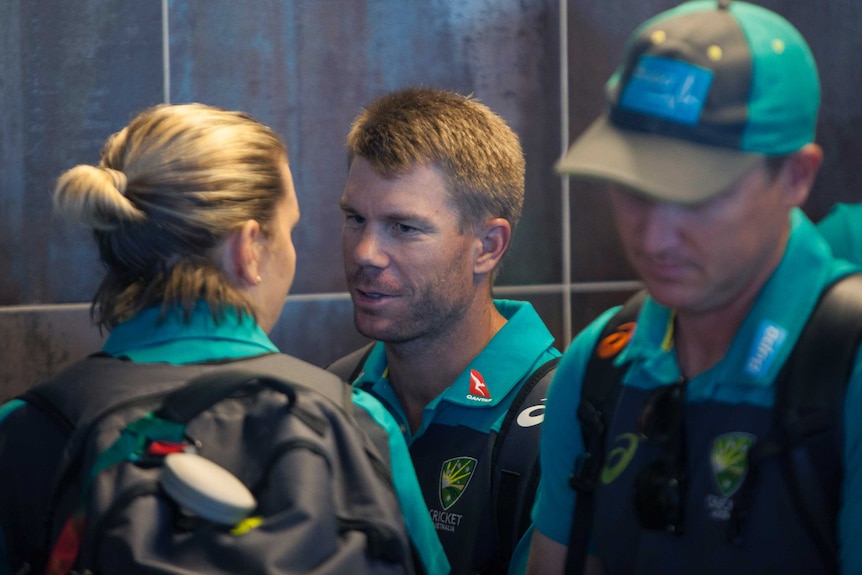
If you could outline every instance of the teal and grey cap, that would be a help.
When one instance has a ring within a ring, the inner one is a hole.
[[[556,167],[560,173],[615,182],[659,200],[683,203],[698,203],[726,189],[755,166],[763,157],[792,153],[814,140],[820,97],[820,86],[815,61],[804,38],[789,22],[774,12],[748,3],[723,0],[692,0],[644,22],[628,41],[622,63],[607,84],[608,109],[572,145]]]

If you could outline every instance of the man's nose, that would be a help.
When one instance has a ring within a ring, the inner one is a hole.
[[[384,268],[388,263],[388,259],[384,245],[376,232],[367,225],[363,230],[359,231],[356,243],[353,250],[354,261],[359,265]]]

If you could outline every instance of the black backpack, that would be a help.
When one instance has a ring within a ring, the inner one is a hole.
[[[514,425],[520,413],[531,406],[543,405],[551,381],[561,358],[557,357],[546,362],[535,369],[520,387],[505,416],[495,440],[491,455],[492,482],[491,495],[501,559],[503,563],[487,566],[485,573],[506,572],[508,562],[521,538],[531,524],[531,511],[540,476],[539,459],[539,447],[540,425],[528,426]],[[374,345],[371,343],[356,350],[332,363],[326,368],[348,382],[352,382],[359,376]]]
[[[92,357],[25,393],[22,399],[45,410],[71,430],[65,458],[55,482],[46,548],[52,550],[45,573],[244,573],[255,574],[296,573],[415,573],[414,557],[390,476],[385,434],[362,408],[354,408],[349,387],[336,376],[288,356],[276,354],[222,365],[171,366],[164,364],[136,364],[106,357]],[[383,442],[379,448],[362,428],[378,433]],[[368,418],[361,427],[356,418]]]
[[[842,472],[843,399],[862,339],[862,274],[855,274],[837,281],[823,293],[791,354],[776,380],[775,428],[748,453],[750,467],[755,473],[759,462],[768,457],[781,456],[786,479],[796,495],[797,511],[804,520],[826,563],[833,572],[838,572],[838,541],[836,529]],[[568,550],[566,574],[580,574],[583,568],[593,520],[594,493],[603,463],[606,432],[610,425],[628,365],[614,365],[614,360],[634,326],[647,293],[642,290],[628,300],[603,328],[586,368],[578,413],[585,444],[585,453],[576,463],[570,482],[577,495]],[[745,482],[737,497],[728,527],[728,539],[739,539],[751,502],[754,480]],[[601,342],[610,343],[614,353],[598,354]],[[619,338],[621,345],[614,345],[614,338]]]

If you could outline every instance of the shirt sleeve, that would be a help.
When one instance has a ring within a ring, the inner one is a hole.
[[[28,558],[43,555],[46,535],[44,518],[49,514],[53,479],[56,474],[69,435],[59,427],[55,420],[33,406],[19,400],[13,400],[0,407],[0,508],[0,574],[23,572],[22,566]]]
[[[604,325],[619,308],[613,308],[605,312],[577,336],[564,355],[549,389],[540,445],[540,461],[542,474],[532,515],[535,528],[544,535],[557,542],[568,545],[575,503],[575,493],[568,481],[574,470],[576,458],[584,453],[584,444],[577,415],[583,377],[587,362]]]
[[[450,569],[449,563],[432,522],[416,475],[405,439],[395,419],[378,400],[368,393],[355,387],[352,395],[354,403],[369,412],[373,419],[385,429],[388,435],[393,479],[407,529],[416,547],[428,575],[444,575],[449,573]]]
[[[846,204],[840,203],[833,206],[827,216],[817,223],[818,231],[830,246],[835,257],[847,260],[862,265],[862,234],[858,231],[862,225],[862,204]]]
[[[3,526],[0,522],[0,575],[11,575],[12,571],[11,563],[6,544],[6,539],[3,533]],[[10,414],[17,409],[23,406],[24,402],[20,400],[14,399],[0,406],[0,424]],[[0,438],[5,441],[5,437],[0,431]],[[2,448],[0,448],[0,460],[2,460]]]
[[[534,526],[532,523],[522,536],[513,552],[509,565],[507,575],[522,575],[526,573],[527,565],[529,557],[530,546],[534,530]]]
[[[844,425],[845,429],[844,446],[845,469],[842,490],[842,506],[839,512],[839,536],[841,572],[846,574],[855,573],[862,573],[862,546],[858,545],[862,527],[862,420],[857,416],[862,410],[862,349],[857,356],[852,378],[848,386],[844,407]]]

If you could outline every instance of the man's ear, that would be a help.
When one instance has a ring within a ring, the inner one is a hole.
[[[234,284],[241,287],[249,287],[257,285],[261,282],[260,269],[260,263],[263,235],[260,225],[256,220],[247,220],[233,231],[225,241],[222,254],[222,265],[225,272]]]
[[[788,192],[787,199],[789,207],[797,207],[802,205],[807,199],[823,160],[823,151],[817,143],[809,143],[790,156],[782,170],[781,178],[784,178],[785,188]]]
[[[496,268],[506,251],[510,242],[512,230],[510,222],[503,218],[494,218],[486,222],[477,236],[477,251],[474,263],[474,274],[489,274]]]

